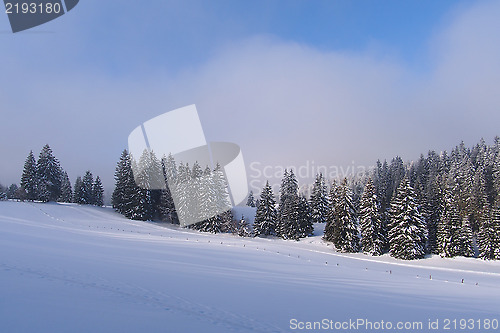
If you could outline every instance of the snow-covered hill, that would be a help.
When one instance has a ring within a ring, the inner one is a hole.
[[[394,331],[399,323],[416,325],[407,332],[430,331],[428,324],[439,319],[439,331],[448,332],[453,330],[444,330],[446,319],[453,320],[475,319],[475,328],[467,331],[478,332],[477,325],[485,320],[500,319],[500,263],[467,258],[445,259],[437,257],[411,262],[396,260],[387,256],[378,258],[357,254],[348,255],[336,253],[317,236],[297,242],[274,239],[251,239],[225,235],[212,235],[161,224],[125,220],[110,209],[63,204],[0,202],[0,332],[280,332],[297,331],[308,322],[321,322],[325,329],[328,319],[333,331],[373,331],[376,326],[391,324]],[[359,320],[371,321],[373,330],[366,322],[355,329],[348,322]],[[341,325],[348,329],[334,330]],[[447,327],[454,328],[452,320]]]

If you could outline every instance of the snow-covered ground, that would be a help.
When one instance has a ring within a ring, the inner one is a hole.
[[[490,331],[478,326],[488,320],[500,320],[500,263],[467,258],[444,259],[437,257],[411,262],[396,260],[387,256],[377,258],[359,254],[339,254],[320,240],[321,226],[317,226],[319,235],[298,242],[273,239],[252,239],[226,235],[212,235],[161,224],[126,220],[110,209],[63,204],[0,202],[0,332],[274,332],[307,331],[298,329],[309,322],[320,322],[325,326],[330,319],[331,331],[390,331],[375,328],[390,322],[394,331],[399,323],[416,326],[406,332],[454,332],[453,319],[460,329],[460,319],[475,319],[475,328],[455,331],[475,332]],[[373,329],[367,329],[367,324],[356,327],[345,325],[358,320],[370,320]],[[434,323],[438,320],[439,330],[429,330],[429,320]],[[450,331],[443,329],[448,318]],[[347,329],[335,330],[342,325]]]

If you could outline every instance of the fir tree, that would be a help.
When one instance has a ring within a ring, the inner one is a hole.
[[[122,214],[124,213],[125,200],[127,189],[126,169],[130,168],[130,163],[128,151],[124,150],[121,155],[116,167],[114,178],[115,178],[115,187],[113,192],[111,201],[112,203],[112,207]]]
[[[243,215],[242,216],[238,224],[238,235],[241,237],[249,237],[251,234],[250,230],[250,226]]]
[[[472,232],[466,216],[462,216],[458,207],[455,203],[451,194],[451,191],[447,191],[445,198],[445,207],[443,213],[443,215],[438,227],[438,246],[440,255],[444,257],[465,256],[472,256],[473,254]]]
[[[5,188],[1,183],[0,185],[0,201],[5,201],[9,198],[7,198],[7,193],[6,195],[7,188]]]
[[[330,201],[329,208],[327,214],[327,221],[324,230],[324,234],[323,239],[334,242],[332,240],[338,238],[337,231],[334,227],[335,214],[339,200],[339,188],[334,180],[331,185],[330,190]]]
[[[299,232],[299,238],[307,237],[312,235],[314,231],[312,216],[312,210],[306,198],[302,194],[299,198],[297,205],[298,216]]]
[[[17,184],[11,184],[8,188],[6,192],[5,192],[7,196],[8,199],[21,199],[18,197],[19,191],[19,186],[18,188]]]
[[[73,198],[72,202],[79,204],[84,204],[83,197],[83,184],[82,179],[79,175],[76,180],[74,185]]]
[[[55,201],[59,198],[61,191],[61,168],[58,160],[54,157],[51,148],[46,144],[42,149],[39,156],[36,167],[37,191],[39,200],[44,202]]]
[[[103,206],[104,204],[103,198],[104,192],[103,186],[99,176],[97,176],[93,184],[92,191],[92,196],[93,200],[92,201],[94,205],[99,206]]]
[[[300,238],[301,234],[299,220],[298,204],[299,200],[298,191],[298,184],[292,169],[289,173],[285,170],[280,193],[280,202],[278,210],[278,221],[276,229],[276,235],[284,239],[292,239],[296,240]]]
[[[137,208],[141,199],[139,191],[140,190],[135,181],[132,168],[133,159],[126,150],[124,150],[117,165],[115,173],[115,188],[112,195],[112,206],[121,214],[130,219],[137,219],[142,216],[137,214]]]
[[[276,203],[272,189],[267,180],[265,187],[262,190],[260,196],[259,205],[257,209],[254,222],[253,231],[255,236],[264,235],[262,236],[275,235],[276,233],[277,214],[276,207]]]
[[[408,178],[404,178],[397,189],[396,194],[391,204],[389,232],[388,234],[390,251],[390,255],[396,258],[408,260],[423,258],[426,252],[425,246],[427,239],[426,225],[418,209],[418,204],[415,199],[415,194],[409,182]]]
[[[31,201],[36,200],[38,196],[37,193],[37,184],[36,165],[36,161],[32,151],[31,150],[25,162],[23,172],[21,179],[21,188],[23,188],[25,192],[26,199]]]
[[[255,201],[253,193],[253,191],[250,191],[248,197],[246,205],[250,207],[256,207]]]
[[[331,201],[335,203],[329,215],[329,219],[325,228],[324,240],[333,242],[337,249],[342,252],[359,252],[359,236],[357,216],[352,201],[352,192],[348,185],[346,177],[338,188],[337,187],[336,199]]]
[[[171,188],[175,188],[176,184],[177,167],[173,157],[170,153],[167,158],[163,157],[161,162],[166,185],[165,189],[161,193],[159,210],[161,219],[165,221],[175,224],[179,224],[179,221],[174,201],[172,194]]]
[[[469,211],[469,217],[472,229],[475,232],[477,232],[482,221],[487,218],[488,206],[489,206],[487,193],[486,190],[486,184],[484,174],[484,170],[481,166],[477,168],[474,174],[470,200]]]
[[[81,192],[80,201],[79,203],[83,204],[90,205],[94,204],[93,199],[93,184],[94,182],[92,173],[89,171],[87,171],[82,179]]]
[[[323,175],[321,173],[316,176],[316,178],[311,195],[310,202],[312,223],[322,223],[326,222],[327,218],[329,203],[328,196],[328,192]]]
[[[490,214],[487,218],[483,220],[479,230],[478,239],[478,243],[479,257],[483,259],[490,260],[496,260],[500,259],[500,209],[498,204],[491,209]]]
[[[64,170],[61,177],[61,194],[58,200],[58,201],[68,203],[73,202],[73,194],[71,184],[68,175]]]
[[[362,251],[374,255],[382,255],[385,248],[386,236],[380,213],[380,207],[374,184],[370,178],[361,197],[360,208],[360,217],[359,215],[361,234],[362,235],[361,242]]]

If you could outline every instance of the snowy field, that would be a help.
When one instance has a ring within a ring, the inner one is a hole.
[[[477,332],[500,331],[486,328],[488,320],[500,320],[500,263],[468,258],[443,259],[438,257],[408,262],[384,256],[379,258],[356,254],[347,255],[338,253],[321,241],[321,226],[317,226],[317,236],[296,242],[273,239],[252,239],[226,235],[205,234],[168,225],[127,220],[109,209],[74,205],[0,202],[0,332],[275,332],[306,331],[307,325],[323,323],[323,331],[358,332],[396,331],[399,323],[402,332]],[[465,330],[460,329],[461,319],[472,319]],[[437,330],[429,330],[429,320],[438,324]],[[361,324],[353,329],[352,322]]]

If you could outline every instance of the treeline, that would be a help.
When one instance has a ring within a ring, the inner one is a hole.
[[[12,184],[5,193],[4,198],[22,200],[47,202],[54,201],[72,203],[86,204],[100,206],[104,206],[103,195],[104,191],[102,183],[98,176],[94,179],[91,172],[88,170],[83,178],[77,177],[73,191],[68,175],[61,166],[59,162],[55,157],[49,145],[45,145],[42,149],[37,160],[31,150],[24,164],[20,185]]]
[[[500,259],[500,139],[496,137],[493,145],[489,146],[482,140],[472,148],[466,148],[463,142],[452,150],[450,155],[446,151],[438,154],[434,151],[429,151],[426,157],[422,155],[417,162],[405,163],[398,156],[389,163],[378,161],[374,171],[370,176],[349,184],[346,179],[339,185],[333,184],[327,197],[324,182],[320,175],[317,179],[312,192],[311,204],[316,223],[320,221],[326,222],[324,239],[333,242],[338,250],[349,252],[356,252],[360,250],[373,255],[378,255],[388,252],[394,257],[404,259],[420,259],[426,254],[439,254],[445,257],[463,256],[470,257],[476,256],[486,259]]]
[[[476,256],[486,259],[500,259],[500,139],[496,137],[493,145],[488,147],[483,139],[470,150],[462,143],[453,149],[450,155],[445,151],[439,154],[430,150],[426,157],[422,155],[417,162],[404,163],[400,157],[393,158],[390,163],[378,161],[373,172],[356,180],[344,179],[339,185],[334,181],[329,190],[321,173],[317,176],[308,202],[298,194],[296,181],[292,171],[285,171],[277,206],[271,186],[267,183],[256,202],[258,207],[254,225],[254,235],[274,235],[287,239],[298,239],[313,231],[310,223],[325,223],[324,239],[334,244],[337,250],[344,252],[362,252],[373,255],[380,255],[388,252],[391,256],[402,259],[419,259],[428,254],[439,254],[445,257],[463,256],[470,257]],[[255,204],[251,192],[247,205]]]
[[[153,152],[145,150],[137,160],[126,150],[124,150],[117,164],[115,175],[116,184],[112,196],[112,204],[115,209],[129,219],[140,220],[152,220],[163,221],[178,224],[180,220],[187,221],[200,221],[188,226],[193,229],[214,233],[229,232],[245,236],[250,234],[248,223],[243,219],[237,221],[233,218],[226,181],[219,164],[212,170],[208,166],[203,169],[196,161],[192,167],[180,161],[179,166],[171,155],[158,159]],[[174,203],[174,197],[177,198],[178,208]],[[211,212],[218,212],[212,216]]]

